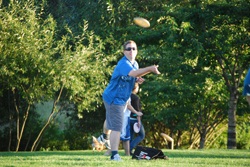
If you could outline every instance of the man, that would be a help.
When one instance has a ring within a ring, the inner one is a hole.
[[[249,69],[244,81],[243,94],[245,97],[246,95],[246,99],[250,107],[250,69]]]
[[[110,136],[111,154],[112,154],[110,159],[116,161],[120,161],[121,159],[118,153],[118,149],[120,140],[120,135],[122,130],[124,113],[123,112],[126,106],[126,103],[130,96],[133,88],[136,81],[141,84],[145,80],[141,77],[151,72],[156,74],[160,74],[159,70],[157,65],[150,66],[143,68],[139,68],[139,66],[135,59],[137,54],[137,46],[135,42],[131,40],[128,41],[123,44],[123,50],[124,56],[119,61],[113,72],[111,79],[103,94],[103,99],[106,111],[106,123],[107,129],[111,130]]]

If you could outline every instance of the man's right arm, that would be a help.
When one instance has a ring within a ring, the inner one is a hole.
[[[144,68],[140,68],[136,70],[132,70],[129,72],[129,76],[138,77],[140,77],[152,72],[152,73],[159,74],[161,73],[158,71],[158,65],[152,65],[154,66],[149,66]]]

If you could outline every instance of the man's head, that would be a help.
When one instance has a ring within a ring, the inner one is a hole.
[[[127,41],[126,41],[123,46],[123,52],[126,57],[133,63],[137,54],[137,46],[135,42],[131,40]]]

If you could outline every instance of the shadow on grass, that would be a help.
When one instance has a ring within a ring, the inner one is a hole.
[[[250,150],[163,150],[164,154],[170,158],[216,158],[221,159],[219,158],[242,159],[249,158],[250,156]],[[78,158],[84,156],[90,156],[88,157],[95,156],[93,157],[100,156],[104,156],[104,154],[106,150],[100,152],[96,151],[88,150],[83,150],[79,151],[46,151],[26,152],[0,152],[0,156],[17,156],[21,157],[38,156],[45,156],[43,157],[50,156],[58,156],[62,157],[64,156],[71,157],[71,159],[74,157]],[[122,154],[123,154],[123,150],[118,151]]]
[[[223,158],[238,159],[243,158],[241,159],[249,158],[250,156],[250,150],[227,150],[223,149],[221,150],[172,150],[168,151],[164,150],[164,154],[170,157],[175,158],[219,158],[217,159]]]
[[[100,152],[94,151],[95,152],[88,150],[84,150],[82,151],[43,151],[27,152],[0,152],[0,156],[53,156],[51,155],[56,156],[70,156],[68,155],[73,156],[85,156],[83,155],[90,156],[104,155],[104,152]]]

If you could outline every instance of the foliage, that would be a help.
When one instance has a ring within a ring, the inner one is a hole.
[[[69,147],[69,143],[65,140],[64,139],[64,133],[61,131],[57,129],[59,129],[57,124],[52,123],[50,126],[51,127],[47,130],[43,136],[44,140],[43,138],[41,145],[43,146],[39,149],[42,151],[55,151],[59,150],[66,151],[70,150]],[[51,135],[52,134],[54,135]]]
[[[31,0],[24,3],[19,3],[12,0],[8,7],[1,9],[1,37],[0,48],[2,57],[1,58],[1,68],[0,77],[4,86],[5,90],[10,90],[13,92],[15,103],[14,103],[17,116],[16,128],[17,134],[17,145],[16,150],[18,150],[30,109],[31,105],[45,98],[51,98],[52,91],[57,88],[51,85],[52,78],[47,76],[53,68],[53,59],[50,57],[55,53],[53,48],[54,46],[53,36],[55,32],[55,21],[50,17],[42,21],[38,18]],[[23,114],[24,119],[20,121],[20,115]],[[20,103],[22,99],[23,103]]]
[[[249,139],[249,115],[245,115],[241,116],[238,116],[237,119],[237,149],[249,149],[249,143],[247,139],[248,137]],[[225,125],[223,126],[225,127],[221,126],[220,128],[221,129],[215,132],[217,132],[213,137],[214,142],[210,143],[208,148],[212,148],[225,149],[226,147],[226,139],[227,135]]]
[[[237,148],[240,149],[250,149],[250,142],[249,144],[248,140],[250,136],[250,132],[249,134],[250,128],[250,119],[249,115],[243,115],[245,116],[238,117],[237,132],[238,133],[237,138]]]
[[[240,79],[244,76],[242,72],[249,67],[244,63],[248,62],[249,47],[247,45],[249,42],[249,34],[245,32],[250,22],[247,16],[245,2],[237,5],[237,8],[242,8],[241,13],[233,12],[230,14],[226,13],[227,9],[234,6],[234,4],[223,2],[220,4],[208,4],[198,1],[189,4],[181,3],[172,7],[178,8],[178,10],[171,10],[174,12],[169,12],[169,17],[162,17],[159,23],[164,23],[171,19],[172,23],[177,28],[170,31],[173,33],[168,33],[169,37],[173,36],[171,43],[166,43],[171,40],[163,40],[157,53],[164,56],[155,57],[161,60],[158,64],[163,64],[166,71],[164,79],[158,77],[154,83],[146,87],[145,98],[145,109],[154,109],[153,114],[154,118],[161,122],[165,121],[166,126],[172,126],[182,132],[186,127],[190,132],[195,126],[200,132],[200,138],[202,138],[202,134],[208,130],[214,130],[214,126],[225,119],[225,111],[229,110],[229,126],[234,118],[230,119],[234,114],[236,101],[238,100],[238,92],[234,92],[239,88]],[[233,104],[227,109],[227,102],[229,97]],[[215,47],[212,45],[218,37],[220,40]],[[228,27],[227,31],[222,33],[224,27]],[[227,17],[228,22],[222,21],[224,17]],[[173,135],[174,129],[170,130],[169,134]],[[216,123],[214,118],[222,119]],[[218,30],[218,36],[213,32]],[[212,55],[217,54],[221,59]],[[204,120],[211,122],[205,124]],[[223,87],[225,82],[228,87]],[[193,140],[191,132],[190,140]],[[168,27],[162,28],[167,31]],[[234,33],[236,37],[231,37]],[[153,28],[157,29],[160,25]],[[237,31],[234,27],[238,27]],[[175,113],[173,117],[171,113]],[[206,118],[204,114],[207,114]]]
[[[51,60],[51,57],[54,53],[52,48],[54,44],[52,38],[55,32],[55,23],[53,19],[49,17],[43,22],[36,17],[36,13],[31,10],[26,10],[25,7],[31,9],[32,4],[28,1],[24,6],[20,5],[10,4],[8,8],[1,9],[1,43],[0,47],[2,57],[1,58],[1,78],[5,78],[2,83],[6,86],[6,88],[11,90],[15,88],[19,90],[22,97],[28,100],[29,103],[39,100],[45,96],[44,91],[47,87],[50,92],[51,89],[49,83],[48,85],[42,84],[50,81],[52,79],[49,77],[45,77],[52,69],[53,60]]]
[[[8,7],[1,9],[1,41],[0,45],[1,51],[1,68],[0,77],[5,90],[12,90],[15,94],[17,91],[21,99],[25,102],[23,105],[33,105],[38,102],[54,99],[61,100],[58,95],[59,89],[63,90],[63,96],[59,106],[56,102],[56,107],[54,111],[59,112],[62,106],[72,103],[78,106],[78,111],[88,110],[86,111],[94,110],[100,106],[100,100],[101,91],[106,83],[106,72],[108,72],[107,64],[110,59],[101,53],[102,45],[101,40],[91,32],[87,32],[87,24],[85,21],[82,36],[73,37],[70,29],[66,29],[69,34],[62,36],[61,40],[56,40],[56,21],[50,16],[44,19],[39,16],[43,14],[43,10],[37,11],[31,0],[24,3],[20,3],[12,0]],[[18,102],[16,109],[23,107],[26,111],[24,118],[20,123],[22,124],[22,130],[18,139],[20,143],[27,118],[30,111],[28,106],[23,106]],[[24,113],[17,110],[18,117]],[[17,123],[17,132],[19,132],[19,120]],[[105,67],[106,71],[101,70]],[[99,83],[96,83],[97,78]]]
[[[145,76],[146,81],[141,87],[140,95],[145,113],[143,117],[143,122],[146,129],[146,138],[143,144],[160,147],[165,144],[159,133],[165,132],[175,139],[176,148],[188,148],[217,147],[224,148],[226,134],[216,135],[224,130],[228,115],[230,125],[234,126],[234,115],[249,115],[247,104],[240,95],[244,73],[249,66],[249,1],[243,0],[224,1],[226,0],[210,1],[184,0],[150,1],[108,0],[104,1],[86,0],[61,0],[39,1],[31,0],[24,2],[12,0],[1,5],[0,14],[1,19],[0,24],[0,65],[1,101],[12,101],[17,98],[21,117],[27,109],[27,105],[50,100],[57,102],[54,110],[57,114],[63,110],[74,110],[73,114],[69,116],[72,120],[67,130],[62,133],[50,127],[41,142],[41,147],[45,148],[68,149],[86,149],[90,148],[91,135],[100,135],[105,112],[102,103],[101,94],[107,84],[115,64],[122,55],[120,53],[123,42],[129,39],[135,40],[138,45],[139,52],[137,58],[141,68],[157,63],[162,74],[158,76],[150,75]],[[1,120],[1,125],[5,125],[9,117],[16,118],[18,114],[12,114],[15,109],[11,103],[1,104],[1,113],[5,113]],[[135,16],[146,17],[150,22],[152,27],[145,29],[134,25],[132,21]],[[237,138],[239,148],[248,148],[244,128],[239,128],[240,134]],[[223,138],[219,141],[213,141],[213,135]],[[24,131],[24,142],[29,141]],[[34,124],[41,126],[34,118]],[[239,127],[244,127],[245,119]],[[52,140],[50,135],[54,133],[56,134]],[[63,90],[59,99],[59,90]],[[9,133],[6,127],[5,136]],[[57,142],[56,137],[62,140]],[[25,122],[21,119],[21,123]]]

